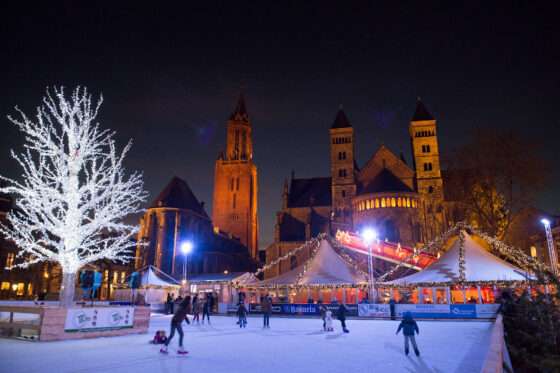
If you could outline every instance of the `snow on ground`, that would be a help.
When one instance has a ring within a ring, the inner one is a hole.
[[[233,317],[214,316],[211,325],[190,326],[183,323],[185,333],[184,346],[191,353],[185,357],[175,355],[178,338],[171,342],[169,355],[159,354],[159,347],[147,343],[157,329],[164,329],[168,331],[170,316],[152,315],[149,334],[58,342],[29,342],[16,340],[0,339],[0,372],[113,372],[171,372],[175,373],[186,372],[220,373],[253,372],[295,373],[311,371],[325,373],[336,372],[349,373],[372,372],[479,372],[488,347],[491,322],[435,321],[419,321],[420,334],[417,338],[422,357],[404,355],[402,334],[394,335],[399,321],[375,320],[348,320],[349,334],[342,334],[338,320],[335,324],[335,331],[328,333],[322,332],[322,321],[315,319],[271,318],[271,330],[262,330],[260,318],[250,317],[247,329],[239,329]]]

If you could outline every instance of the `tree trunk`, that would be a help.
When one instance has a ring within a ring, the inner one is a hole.
[[[62,281],[60,291],[59,302],[60,300],[60,306],[68,308],[74,306],[74,300],[76,277],[76,273],[71,273],[63,272]]]

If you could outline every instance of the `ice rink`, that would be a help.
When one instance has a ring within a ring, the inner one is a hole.
[[[74,341],[50,342],[32,342],[4,339],[0,339],[0,371],[13,373],[22,372],[136,372],[182,372],[197,373],[272,372],[276,373],[319,372],[355,373],[362,372],[478,372],[487,353],[491,323],[472,321],[419,321],[420,333],[417,340],[421,353],[420,359],[411,352],[408,358],[404,355],[402,333],[396,336],[398,321],[368,320],[348,320],[349,334],[342,333],[339,322],[335,321],[335,332],[322,332],[322,322],[317,319],[271,318],[271,329],[263,330],[261,318],[251,317],[246,329],[241,329],[236,325],[234,317],[214,316],[211,325],[183,325],[185,332],[185,348],[190,352],[188,356],[176,356],[178,337],[171,342],[169,355],[159,354],[159,347],[148,343],[156,329],[169,329],[170,316],[152,316],[149,334]]]

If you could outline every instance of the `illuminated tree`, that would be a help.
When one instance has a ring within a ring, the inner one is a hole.
[[[143,188],[142,174],[135,172],[126,178],[123,160],[132,145],[130,141],[119,154],[116,148],[113,131],[101,129],[95,120],[102,102],[102,97],[94,104],[86,88],[76,88],[68,98],[62,88],[48,89],[34,119],[29,118],[25,113],[16,107],[19,118],[7,117],[25,135],[24,150],[17,155],[12,149],[12,156],[23,169],[22,181],[0,177],[9,184],[0,191],[16,195],[16,207],[8,216],[7,225],[0,225],[0,232],[20,247],[18,267],[25,268],[32,264],[45,261],[54,262],[61,266],[63,277],[60,295],[61,305],[68,306],[72,304],[77,273],[84,265],[103,259],[126,262],[131,258],[130,250],[134,247],[133,237],[138,227],[124,223],[122,218],[139,211],[139,206],[148,197]]]

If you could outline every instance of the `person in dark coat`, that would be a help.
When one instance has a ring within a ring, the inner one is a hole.
[[[390,316],[391,320],[395,320],[396,319],[395,314],[395,305],[396,303],[394,299],[392,297],[389,302],[390,312]]]
[[[403,330],[404,340],[405,354],[408,355],[409,353],[409,340],[410,340],[414,349],[416,356],[420,355],[415,339],[415,333],[419,335],[419,330],[418,326],[416,322],[413,318],[411,312],[405,312],[403,315],[403,319],[400,324],[396,332],[397,336],[401,329]]]
[[[209,299],[210,295],[207,295],[204,301],[202,308],[202,324],[204,324],[205,317],[207,318],[208,322],[209,325],[210,323],[210,301]]]
[[[174,302],[172,293],[168,293],[167,295],[166,304],[167,308],[166,310],[167,314],[173,314],[173,302]]]
[[[338,306],[337,316],[338,320],[340,320],[342,328],[344,333],[349,333],[349,331],[346,326],[346,315],[348,310],[344,303],[341,303],[339,307]]]
[[[270,296],[266,295],[263,299],[261,304],[261,308],[263,313],[263,328],[270,328],[269,321],[270,323],[270,318],[272,311],[272,300]]]
[[[323,330],[326,331],[326,316],[327,308],[324,304],[320,304],[319,310],[321,319],[322,319],[323,323]]]
[[[193,324],[193,326],[195,321],[196,321],[198,325],[200,321],[199,314],[200,316],[200,304],[198,299],[198,295],[194,295],[192,302]]]
[[[179,305],[177,310],[171,320],[171,329],[169,337],[166,341],[164,345],[160,350],[161,353],[168,353],[168,346],[174,335],[176,330],[179,335],[179,345],[178,354],[185,354],[189,353],[183,348],[183,339],[184,335],[183,330],[181,325],[183,320],[185,320],[188,311],[188,307],[189,299],[185,297]]]
[[[238,310],[237,308],[238,322],[240,328],[245,328],[247,324],[247,310],[244,303],[239,303]]]

